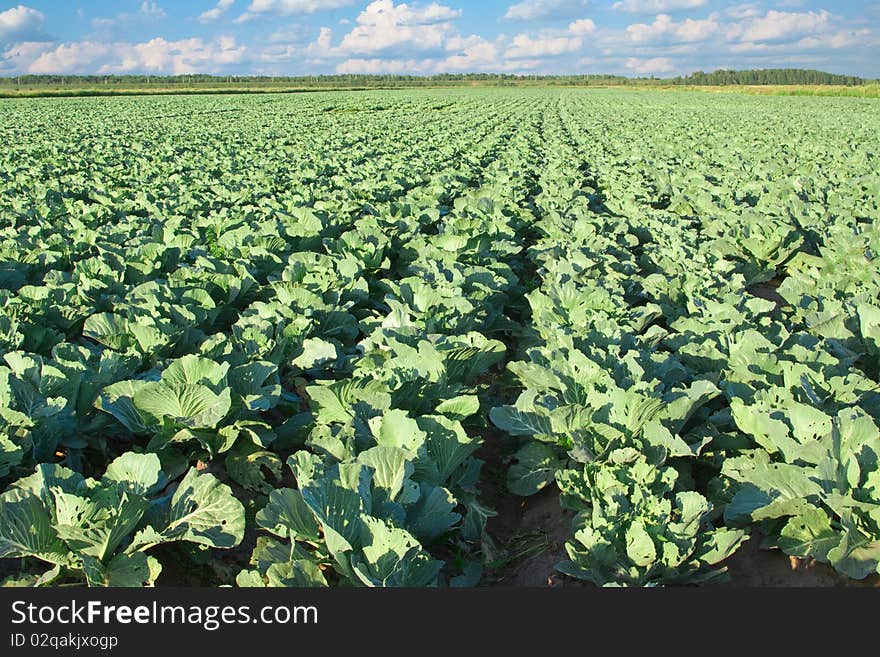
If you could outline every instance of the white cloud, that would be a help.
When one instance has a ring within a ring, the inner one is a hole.
[[[514,37],[511,45],[505,50],[506,59],[530,59],[542,57],[551,57],[579,50],[583,44],[581,37],[571,36],[541,37],[534,38],[521,34]]]
[[[567,30],[556,30],[546,29],[541,31],[538,36],[534,37],[527,34],[517,34],[508,44],[504,54],[507,60],[530,60],[547,57],[556,57],[560,55],[580,50],[585,44],[583,37],[594,34],[597,30],[595,23],[590,19],[579,19],[568,24]]]
[[[45,18],[41,12],[23,5],[19,5],[0,13],[0,42],[9,42],[16,39],[24,39],[36,35],[41,31]]]
[[[402,60],[373,58],[371,59],[348,59],[338,65],[335,70],[339,74],[366,74],[370,75],[387,74],[423,74],[431,72],[435,64],[434,60]]]
[[[850,47],[868,46],[872,32],[868,29],[859,29],[861,30],[841,31],[820,35],[806,37],[797,42],[797,47],[805,49],[823,50],[827,49],[834,50]],[[870,45],[877,45],[876,42]]]
[[[731,44],[729,52],[739,54],[763,53],[767,54],[799,52],[817,52],[863,47],[877,44],[871,40],[872,32],[868,29],[835,31],[822,34],[807,36],[793,42],[781,43],[756,42],[750,41]]]
[[[30,64],[45,52],[52,49],[55,44],[51,42],[28,42],[14,44],[0,55],[0,71],[16,74],[26,71]]]
[[[763,13],[759,3],[745,3],[728,7],[724,10],[724,14],[734,19],[741,20],[756,17]]]
[[[640,75],[655,74],[664,74],[673,72],[675,69],[675,64],[670,58],[660,57],[646,59],[628,58],[625,63],[625,67],[635,73]]]
[[[234,4],[236,0],[218,0],[217,5],[213,8],[204,12],[199,17],[200,22],[210,22],[218,19],[228,12]]]
[[[703,7],[707,4],[707,0],[623,0],[614,3],[613,8],[618,11],[629,13],[644,14],[654,14],[692,9]]]
[[[328,27],[322,27],[316,40],[307,47],[306,51],[310,56],[319,58],[333,55],[335,50],[332,43],[332,30]]]
[[[758,42],[779,41],[826,31],[831,27],[832,14],[824,10],[817,12],[784,12],[772,10],[765,15],[753,17],[740,24],[734,25],[729,32],[729,37],[748,42]]]
[[[547,66],[547,61],[543,59],[519,59],[504,62],[497,67],[497,72],[516,74],[527,74],[536,73],[539,69],[548,73],[553,69]]]
[[[680,42],[691,43],[704,41],[716,35],[722,28],[715,18],[711,17],[707,19],[686,19],[676,28],[675,35]]]
[[[568,29],[571,34],[580,36],[584,36],[592,34],[596,31],[596,25],[594,21],[590,19],[580,19],[569,24]]]
[[[674,32],[675,28],[675,24],[669,15],[661,14],[656,17],[653,23],[649,24],[643,23],[637,23],[629,25],[625,30],[630,40],[639,43],[650,42],[666,36]]]
[[[765,12],[758,10],[755,3],[728,8],[723,14],[715,13],[704,19],[685,19],[677,22],[669,14],[660,14],[650,23],[636,23],[628,26],[624,32],[628,41],[639,46],[664,49],[661,54],[672,54],[672,49],[678,44],[706,43],[714,38],[718,42],[709,46],[717,52],[742,53],[756,51],[770,51],[764,46],[778,45],[777,50],[799,50],[825,42],[832,49],[837,44],[857,45],[858,39],[866,36],[857,31],[840,29],[840,20],[827,11],[787,12],[772,10]],[[613,49],[616,36],[612,33],[605,36],[604,45]],[[734,19],[724,21],[724,16]]]
[[[588,0],[524,0],[510,6],[505,13],[504,18],[510,20],[528,21],[540,18],[557,17],[570,17],[584,7],[589,4]]]
[[[443,72],[532,70],[546,64],[546,59],[581,49],[584,37],[596,31],[593,20],[583,19],[571,22],[566,30],[546,30],[537,35],[519,34],[511,38],[502,36],[491,42],[477,35],[461,36],[455,28],[455,20],[461,16],[461,11],[434,2],[428,5],[396,4],[391,0],[374,0],[357,17],[355,26],[335,45],[331,28],[322,28],[317,39],[304,49],[303,55],[324,61],[343,59],[334,67],[337,72],[346,74],[409,73],[423,74]]]
[[[630,41],[637,43],[649,43],[659,41],[669,41],[679,43],[690,43],[704,41],[721,32],[722,27],[715,15],[705,19],[686,19],[680,22],[676,22],[668,15],[660,13],[651,24],[638,23],[629,25],[626,29],[626,33]]]
[[[167,15],[165,11],[154,2],[143,1],[138,13],[138,14],[144,17],[155,19],[165,18]]]
[[[619,57],[622,36],[632,45],[623,64],[626,69],[637,74],[681,72],[700,69],[709,70],[723,66],[734,68],[796,66],[809,63],[845,72],[845,67],[866,66],[871,57],[865,55],[880,44],[873,29],[862,21],[852,21],[825,11],[794,11],[762,10],[757,3],[746,3],[731,7],[702,19],[686,19],[677,21],[667,14],[660,14],[650,23],[632,24],[624,30],[600,30],[597,38],[600,54],[611,59]]]
[[[546,66],[546,61],[542,59],[531,59],[504,61],[497,58],[498,52],[494,45],[485,41],[478,45],[469,47],[470,54],[456,55],[443,59],[430,58],[420,59],[356,58],[346,59],[335,67],[337,74],[377,74],[426,75],[442,73],[459,72],[525,73],[532,72]]]
[[[95,70],[91,65],[107,55],[110,49],[108,45],[96,42],[84,41],[58,45],[54,49],[41,53],[28,65],[26,72],[36,74],[67,73],[76,73],[82,70]]]
[[[446,41],[456,34],[452,21],[461,15],[461,11],[436,3],[420,7],[412,6],[405,3],[395,5],[393,0],[375,0],[366,7],[356,19],[356,26],[344,36],[338,48],[339,53],[350,54],[370,54],[393,49],[432,50],[443,49]]]
[[[495,70],[499,65],[500,50],[496,43],[489,42],[478,36],[473,36],[466,38],[456,37],[447,42],[447,49],[451,52],[456,52],[456,54],[450,55],[437,66],[438,72],[452,72],[457,71],[472,72],[490,70]]]
[[[355,0],[253,0],[246,12],[237,18],[236,22],[240,23],[248,21],[265,14],[271,14],[287,16],[292,15],[303,15],[343,8],[355,4]]]
[[[596,25],[591,19],[580,19],[569,23],[566,29],[546,29],[536,34],[518,34],[512,37],[500,36],[492,41],[477,35],[463,36],[456,31],[455,22],[461,15],[460,11],[435,2],[428,5],[396,4],[391,0],[375,0],[366,7],[357,18],[354,27],[337,41],[329,27],[322,28],[316,40],[300,51],[300,55],[327,63],[337,61],[336,70],[351,73],[402,72],[407,65],[418,66],[413,72],[509,71],[532,70],[547,65],[547,59],[577,51],[583,47],[585,37],[598,31]],[[290,56],[289,48],[279,56]]]
[[[221,71],[223,67],[242,62],[247,51],[246,46],[239,46],[233,37],[221,37],[210,43],[198,38],[169,41],[159,38],[140,43],[85,41],[64,43],[42,52],[26,66],[26,72],[33,74],[85,73],[116,74],[140,72],[162,74],[211,73]]]

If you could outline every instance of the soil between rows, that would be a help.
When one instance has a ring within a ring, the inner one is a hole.
[[[577,587],[594,585],[564,575],[556,570],[556,564],[566,558],[565,543],[571,535],[571,525],[574,514],[561,508],[558,489],[553,484],[532,497],[520,498],[506,491],[504,450],[494,438],[488,438],[479,455],[484,461],[483,501],[499,514],[489,519],[487,528],[495,547],[481,585],[496,587]],[[729,580],[716,586],[734,588],[779,588],[880,587],[880,575],[874,575],[861,581],[851,580],[837,573],[831,566],[811,560],[790,557],[778,550],[760,549],[760,535],[754,534],[724,565],[728,568]]]

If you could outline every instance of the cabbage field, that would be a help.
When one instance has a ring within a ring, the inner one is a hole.
[[[6,586],[473,586],[503,583],[509,568],[539,552],[552,561],[545,575],[560,585],[674,586],[723,581],[730,561],[746,550],[824,569],[842,582],[874,581],[880,561],[880,182],[880,103],[866,99],[753,97],[731,94],[485,88],[481,89],[0,101],[0,574]],[[502,533],[500,509],[521,510],[540,497],[558,510],[536,533],[563,535],[558,547]]]

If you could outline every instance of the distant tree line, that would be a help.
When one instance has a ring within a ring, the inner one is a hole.
[[[220,85],[271,85],[304,87],[313,86],[371,86],[378,85],[427,86],[439,83],[514,83],[526,81],[536,81],[563,84],[620,84],[632,81],[624,76],[602,75],[544,76],[486,73],[467,74],[441,74],[430,76],[402,75],[360,75],[258,76],[227,75],[221,76],[202,74],[168,76],[140,75],[29,75],[0,78],[0,84],[30,86],[62,85],[81,86],[113,85],[118,86],[141,86],[154,84],[158,86],[177,85],[185,86]]]
[[[754,85],[824,85],[857,86],[864,84],[865,80],[858,77],[833,74],[816,70],[792,69],[761,69],[757,70],[717,70],[711,73],[699,71],[687,76],[673,78],[665,81],[674,84],[703,86]]]
[[[801,69],[763,69],[759,70],[720,70],[710,73],[700,71],[687,76],[670,78],[641,77],[631,78],[623,76],[594,74],[554,76],[501,74],[490,73],[442,74],[430,76],[396,75],[324,75],[302,76],[251,76],[229,75],[221,76],[202,74],[167,76],[143,75],[29,75],[0,77],[0,86],[38,87],[53,86],[87,87],[109,85],[118,87],[171,86],[191,87],[258,86],[276,86],[306,88],[315,87],[416,87],[421,86],[483,84],[514,85],[532,82],[547,85],[634,85],[657,84],[711,86],[745,85],[830,85],[857,86],[866,83],[862,78]]]

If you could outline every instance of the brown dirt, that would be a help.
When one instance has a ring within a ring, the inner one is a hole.
[[[529,498],[518,498],[508,493],[494,501],[498,516],[489,520],[488,531],[495,541],[497,552],[491,560],[496,567],[489,569],[484,580],[485,586],[546,587],[580,585],[580,583],[562,575],[555,570],[556,564],[565,558],[564,544],[570,535],[573,514],[562,509],[559,504],[558,491],[554,485]]]
[[[485,571],[482,586],[495,587],[575,587],[592,585],[560,574],[554,567],[566,557],[564,545],[570,537],[573,514],[562,509],[559,504],[559,491],[553,484],[532,497],[520,498],[507,492],[505,478],[510,447],[494,436],[486,436],[486,443],[478,454],[485,462],[482,487],[483,500],[499,514],[489,519],[487,529],[494,543],[494,549],[488,550],[486,555],[489,566]],[[790,557],[778,550],[760,549],[761,537],[756,532],[724,565],[728,568],[729,580],[718,586],[735,588],[770,587],[781,588],[880,587],[880,575],[874,575],[862,581],[855,581],[838,574],[830,565]]]
[[[572,514],[560,509],[557,488],[549,487],[531,498],[516,498],[508,493],[494,501],[498,516],[489,520],[488,529],[496,543],[497,553],[492,559],[497,567],[488,569],[483,582],[484,586],[545,587],[590,586],[555,571],[555,565],[566,558],[564,545],[570,534]],[[718,586],[737,588],[769,587],[778,588],[880,587],[880,574],[859,582],[842,576],[827,564],[790,557],[778,550],[760,549],[760,536],[754,535],[724,564],[728,569],[730,580]]]
[[[873,576],[861,581],[851,580],[836,572],[831,566],[811,560],[807,560],[790,557],[778,550],[761,550],[760,545],[760,537],[754,534],[725,564],[728,568],[731,580],[722,586],[735,587],[784,587],[788,588],[827,587],[880,587],[880,576]]]

